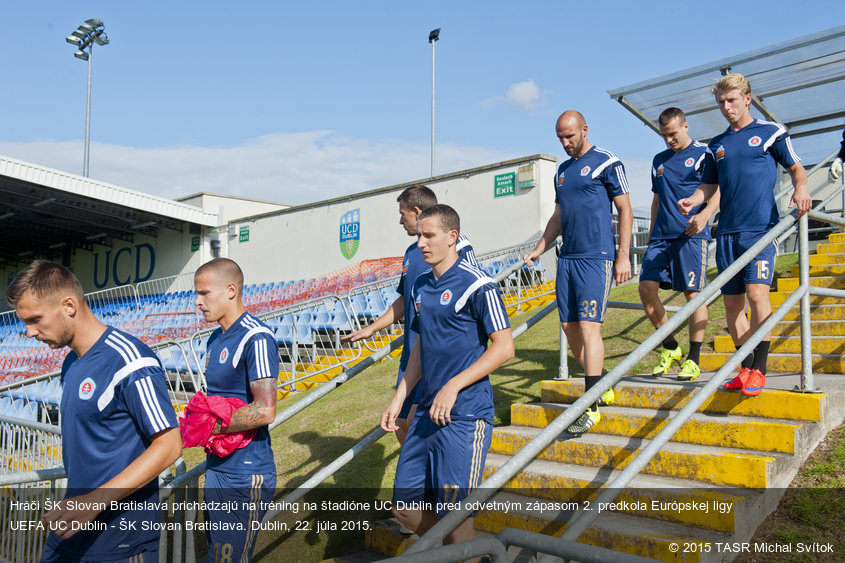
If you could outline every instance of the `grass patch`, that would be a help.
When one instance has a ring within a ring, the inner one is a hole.
[[[381,414],[392,396],[399,359],[390,358],[372,367],[273,430],[271,436],[278,474],[278,500],[317,471],[331,462],[378,426]],[[553,312],[517,340],[515,357],[491,375],[494,395],[496,427],[510,424],[510,405],[539,400],[541,381],[557,377],[559,357],[558,343],[559,325],[557,313]],[[365,550],[362,530],[341,530],[317,533],[314,529],[295,531],[292,526],[289,532],[260,532],[255,552],[255,561],[315,561]],[[349,496],[358,491],[362,499],[390,500],[399,450],[395,436],[386,435],[340,470],[317,491],[304,496],[304,501],[333,489]],[[611,369],[655,331],[641,310],[608,309],[603,330],[605,349],[605,369]],[[717,299],[709,308],[710,318],[705,339],[705,349],[710,348],[716,335],[727,334],[722,299]],[[639,302],[636,283],[611,290],[611,301]],[[298,520],[313,523],[327,517],[319,507],[287,518],[292,522]],[[633,373],[649,373],[658,360],[658,352],[651,352],[634,368]],[[796,261],[790,254],[778,258],[776,276],[788,276],[788,270]],[[355,520],[373,522],[388,516],[387,512],[371,510],[353,515]],[[681,293],[660,292],[665,304],[682,306],[686,301]],[[195,448],[184,453],[190,468],[205,459],[202,450]],[[584,374],[570,354],[567,361],[570,374],[577,377]],[[512,317],[511,325],[516,328],[537,310]],[[301,393],[279,402],[279,411],[305,396]],[[681,344],[689,341],[685,323],[675,334]],[[802,530],[781,529],[783,534],[805,534]],[[828,466],[818,465],[819,476],[828,474]],[[837,450],[836,458],[841,464],[845,451]],[[709,280],[716,276],[715,268],[708,272]],[[845,507],[839,507],[839,514],[845,514]]]
[[[811,454],[786,492],[777,510],[761,524],[751,543],[787,544],[791,545],[791,553],[767,554],[765,561],[775,563],[788,563],[808,561],[831,562],[842,561],[845,550],[845,538],[842,532],[845,528],[845,424],[831,431],[819,447]],[[832,544],[832,553],[798,553],[798,544],[808,545],[817,544],[823,545]],[[751,555],[746,555],[736,560],[745,563],[756,561]]]

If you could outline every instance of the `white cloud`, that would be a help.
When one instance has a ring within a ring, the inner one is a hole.
[[[489,98],[482,101],[481,105],[483,109],[488,110],[500,104],[506,103],[520,110],[527,111],[533,111],[546,105],[548,95],[550,91],[541,89],[533,79],[525,81],[511,84],[507,89],[504,96],[498,96]]]
[[[524,81],[512,84],[508,87],[505,97],[508,103],[520,109],[531,111],[545,104],[545,99],[546,95],[533,80]]]
[[[181,146],[157,148],[141,148],[95,143],[91,147],[90,176],[96,179],[128,188],[170,198],[174,198],[200,191],[222,193],[292,204],[300,204],[428,177],[430,170],[430,148],[428,144],[394,140],[372,141],[347,137],[331,131],[313,131],[300,133],[273,133],[253,139],[241,145],[229,147]],[[81,174],[83,148],[81,142],[40,141],[28,143],[0,143],[0,154],[60,170]],[[436,147],[436,173],[441,174],[521,156],[483,147],[443,144]]]

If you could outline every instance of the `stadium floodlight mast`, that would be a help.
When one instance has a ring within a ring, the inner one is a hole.
[[[84,152],[83,177],[89,177],[90,126],[91,94],[92,53],[94,44],[102,46],[108,44],[109,40],[105,32],[102,20],[93,18],[87,20],[82,24],[66,38],[66,42],[75,46],[78,50],[73,54],[77,58],[88,62],[86,121]]]
[[[432,84],[431,107],[431,177],[434,177],[435,157],[435,74],[435,42],[438,41],[440,32],[440,27],[431,31],[428,39],[432,49]]]

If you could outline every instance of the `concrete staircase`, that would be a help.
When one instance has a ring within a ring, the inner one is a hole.
[[[597,489],[611,482],[636,454],[692,396],[704,382],[682,383],[661,379],[659,384],[647,376],[635,376],[616,387],[617,402],[601,409],[602,420],[580,439],[563,434],[490,500],[508,509],[482,510],[474,521],[479,532],[494,534],[511,527],[560,536],[573,516],[586,509],[601,511],[598,518],[578,541],[666,561],[728,561],[734,555],[718,547],[748,540],[765,517],[774,509],[803,461],[823,438],[830,426],[829,396],[769,389],[756,399],[734,392],[720,391],[707,401],[620,495],[612,507],[594,506]],[[584,392],[581,380],[542,382],[541,402],[511,406],[511,426],[495,428],[485,471],[485,478],[509,459]],[[416,539],[400,536],[394,524],[386,521],[372,530],[367,538],[367,549],[385,555],[397,555]],[[709,551],[673,552],[673,545],[706,544]]]
[[[845,301],[821,296],[811,296],[813,373],[845,374]],[[801,372],[800,339],[800,307],[796,306],[773,330],[768,365],[769,372]],[[810,282],[813,286],[845,289],[845,232],[830,235],[828,244],[819,244],[815,255],[810,256]],[[701,354],[701,369],[706,370],[717,370],[736,350],[729,335],[719,335],[714,342],[715,352]],[[798,267],[794,266],[791,273],[792,277],[777,279],[777,291],[770,293],[773,307],[777,309],[799,284]]]
[[[737,392],[717,391],[618,496],[612,507],[594,506],[598,488],[610,483],[641,449],[735,351],[729,337],[716,337],[716,354],[702,354],[702,374],[698,381],[682,383],[671,379],[631,375],[616,387],[617,402],[601,409],[602,420],[580,439],[562,434],[490,500],[498,502],[497,510],[481,510],[474,521],[480,534],[494,534],[510,526],[560,537],[573,517],[587,508],[601,513],[578,541],[665,561],[730,561],[737,555],[735,543],[747,542],[767,515],[773,512],[801,465],[827,433],[845,418],[845,381],[842,375],[845,365],[845,305],[832,299],[812,297],[814,367],[818,386],[829,393],[803,394],[790,391],[797,381],[794,375],[778,375],[779,371],[797,372],[800,368],[800,327],[797,307],[773,332],[766,392],[757,397],[746,397]],[[495,428],[485,471],[485,479],[584,393],[582,380],[543,381],[539,403],[511,405],[511,426]],[[813,284],[845,288],[845,234],[836,234],[810,260]],[[366,537],[367,550],[387,556],[400,554],[417,539],[399,534],[395,520],[376,524]],[[792,278],[779,280],[771,301],[776,308],[798,284],[796,267]]]

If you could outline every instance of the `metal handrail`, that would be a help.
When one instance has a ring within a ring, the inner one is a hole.
[[[583,411],[598,400],[600,396],[614,385],[667,336],[675,331],[682,323],[767,246],[795,222],[795,217],[787,216],[709,284],[611,370],[510,459],[465,499],[463,507],[448,513],[413,545],[408,549],[407,553],[415,553],[429,549],[440,543],[446,535],[452,531],[473,512],[468,506],[488,499],[509,480],[521,470],[566,429]],[[731,369],[742,360],[735,355],[736,361],[730,360]],[[806,224],[806,216],[801,219]],[[780,316],[787,312],[785,308]],[[742,350],[750,349],[744,346]]]
[[[401,335],[373,353],[329,381],[321,385],[304,397],[277,414],[274,420],[269,426],[270,431],[329,393],[342,384],[348,381],[381,360],[400,347],[404,342],[404,335]],[[162,500],[171,495],[176,488],[183,487],[204,473],[206,469],[206,462],[202,462],[176,479],[168,485],[161,487],[159,496]],[[524,263],[518,262],[500,272],[494,278],[498,282],[521,268]]]
[[[290,493],[280,502],[281,506],[297,501],[309,491],[327,479],[383,436],[386,432],[380,428],[376,428],[361,440]],[[516,339],[557,308],[556,303],[550,303],[533,315],[525,322],[512,330],[512,337]],[[267,522],[279,515],[282,510],[271,510],[266,513],[263,522]]]

